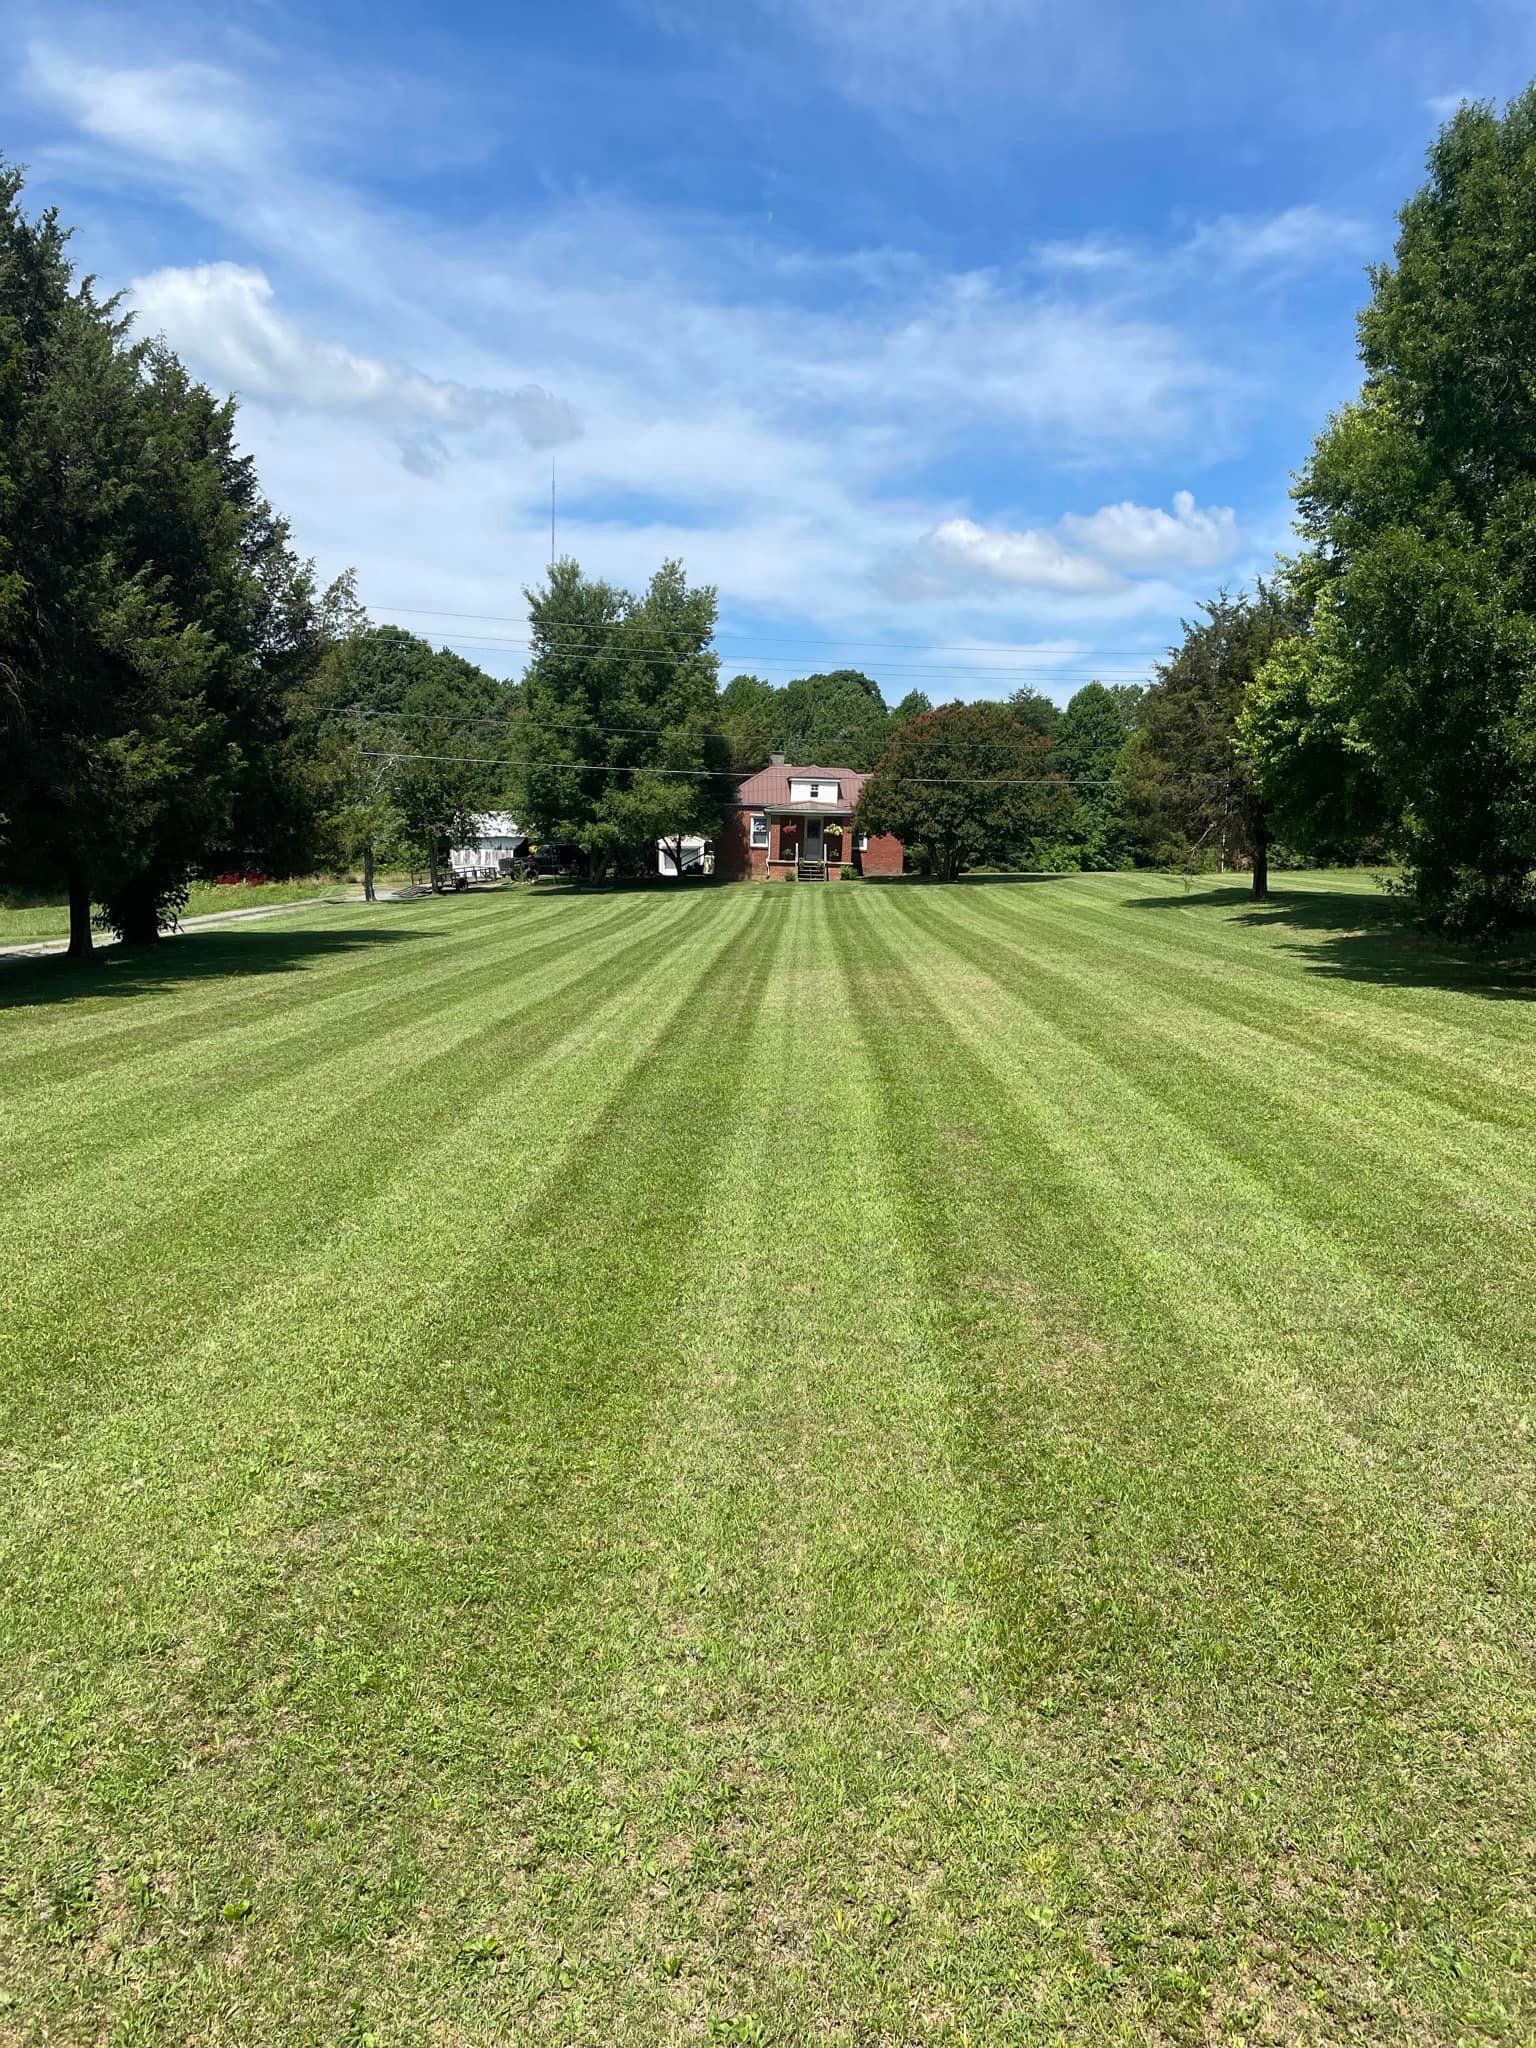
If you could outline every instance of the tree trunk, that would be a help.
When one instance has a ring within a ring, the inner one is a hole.
[[[1262,806],[1255,806],[1252,829],[1252,899],[1257,902],[1266,902],[1268,898],[1269,834],[1266,814]]]
[[[374,873],[374,853],[371,840],[365,844],[363,852],[363,885],[365,902],[372,903],[376,901]]]
[[[134,947],[153,945],[159,941],[160,933],[158,894],[153,881],[140,879],[127,885],[113,897],[111,906],[120,927],[122,944]]]
[[[93,940],[91,918],[91,895],[89,886],[82,877],[72,871],[68,879],[69,925],[69,939],[66,957],[76,960],[89,960],[93,953]]]

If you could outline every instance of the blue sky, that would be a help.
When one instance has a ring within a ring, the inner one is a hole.
[[[77,256],[219,389],[234,389],[265,486],[327,574],[353,564],[370,607],[512,673],[520,664],[522,590],[547,560],[550,462],[559,470],[560,545],[591,571],[635,585],[669,552],[720,590],[725,673],[864,665],[897,697],[1001,694],[1030,677],[1062,697],[1084,676],[1140,673],[1202,596],[1250,577],[1287,544],[1289,478],[1330,409],[1354,389],[1353,319],[1438,120],[1465,94],[1504,99],[1536,73],[1536,10],[1502,0],[1191,1],[1154,7],[1113,0],[650,0],[570,7],[255,4],[228,11],[148,5],[73,12],[65,1],[0,25],[0,150],[30,165],[30,198],[78,224]]]

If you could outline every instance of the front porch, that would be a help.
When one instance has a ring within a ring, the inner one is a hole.
[[[769,812],[767,821],[769,835],[767,861],[768,879],[814,881],[837,879],[844,864],[857,866],[857,844],[848,812],[840,815],[804,809]]]

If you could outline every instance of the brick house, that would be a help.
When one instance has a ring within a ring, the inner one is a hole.
[[[775,755],[767,768],[741,782],[716,840],[715,873],[725,879],[808,880],[837,879],[844,864],[864,875],[900,875],[904,851],[901,841],[888,835],[854,836],[851,817],[866,775],[844,767],[791,766]]]

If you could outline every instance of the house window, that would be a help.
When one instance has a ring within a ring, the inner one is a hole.
[[[766,849],[769,844],[769,818],[762,814],[753,814],[750,820],[750,846],[755,849]]]
[[[809,796],[811,800],[819,800],[820,794],[820,787],[819,783],[813,782],[809,786]]]
[[[861,853],[867,851],[869,842],[867,833],[862,832],[855,835],[855,849]]]

